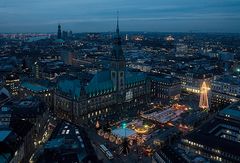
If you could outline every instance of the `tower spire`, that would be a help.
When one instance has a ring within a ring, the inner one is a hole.
[[[61,30],[61,26],[59,22],[58,27],[58,31],[57,38],[60,39],[61,39],[61,34],[62,34]]]
[[[119,11],[117,11],[117,25],[116,32],[118,36],[120,35],[119,32]]]

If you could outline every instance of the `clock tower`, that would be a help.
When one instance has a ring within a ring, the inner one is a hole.
[[[124,89],[125,83],[125,71],[126,65],[125,58],[123,52],[121,43],[121,39],[119,29],[119,22],[117,17],[117,24],[116,33],[114,37],[113,46],[111,54],[111,65],[110,63],[111,80],[112,80],[114,85],[114,89],[118,91],[122,91]]]

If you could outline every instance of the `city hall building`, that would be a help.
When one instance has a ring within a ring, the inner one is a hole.
[[[61,79],[58,82],[54,97],[54,103],[55,113],[61,118],[62,118],[79,123],[86,121],[99,119],[100,120],[113,119],[117,120],[117,118],[128,116],[134,116],[144,109],[147,103],[149,102],[151,93],[151,80],[148,80],[147,74],[142,72],[131,72],[126,70],[126,63],[121,44],[121,38],[119,32],[119,27],[117,23],[116,34],[114,38],[113,46],[110,58],[110,64],[109,69],[98,72],[90,81],[87,85],[81,83],[80,79],[74,79],[70,77]]]

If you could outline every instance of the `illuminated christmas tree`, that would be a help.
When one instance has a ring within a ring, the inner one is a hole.
[[[201,109],[208,110],[209,109],[208,96],[208,92],[209,88],[207,86],[205,81],[204,81],[201,87],[200,92],[200,97],[199,106]]]

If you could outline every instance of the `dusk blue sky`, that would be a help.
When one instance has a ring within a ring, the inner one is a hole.
[[[191,31],[198,32],[240,32],[240,0],[0,0],[0,32],[55,32],[58,23],[62,23],[62,28],[66,30],[73,30],[73,32],[100,32],[113,31],[116,24],[116,11],[119,10],[120,14],[120,27],[122,31],[145,31],[168,32],[187,32]]]

